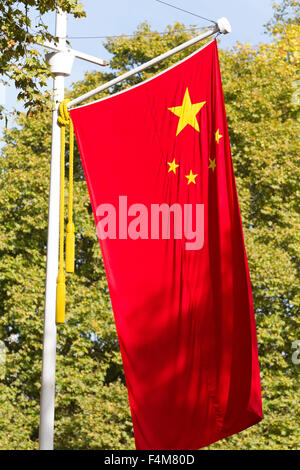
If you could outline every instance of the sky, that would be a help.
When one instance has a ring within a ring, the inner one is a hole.
[[[141,22],[148,21],[152,28],[158,31],[163,31],[167,25],[172,25],[176,21],[183,23],[187,26],[194,25],[201,27],[209,26],[211,23],[153,0],[81,0],[88,16],[83,19],[75,19],[69,15],[67,31],[69,39],[73,48],[96,56],[104,59],[109,60],[109,55],[102,45],[104,39],[98,38],[89,39],[90,36],[108,36],[126,34],[132,34]],[[179,7],[210,19],[215,20],[224,16],[230,21],[232,28],[232,33],[221,37],[220,48],[230,48],[237,42],[248,42],[253,45],[262,42],[268,41],[268,37],[264,33],[264,24],[272,17],[272,0],[164,0]],[[75,59],[71,76],[66,79],[66,87],[70,87],[72,82],[82,79],[85,72],[102,68],[81,60]],[[17,93],[12,85],[0,90],[0,104],[4,104],[8,111],[15,109],[22,110],[22,104],[17,102],[16,97]],[[55,13],[43,15],[43,20],[49,27],[50,32],[54,33],[55,27]],[[38,15],[31,17],[33,25],[39,20]],[[0,121],[0,132],[5,123]],[[48,88],[53,88],[50,80]]]

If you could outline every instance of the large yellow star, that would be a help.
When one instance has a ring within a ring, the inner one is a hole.
[[[193,174],[192,170],[190,170],[190,174],[189,175],[185,175],[185,176],[188,180],[188,184],[192,183],[191,182],[195,184],[196,184],[195,178],[199,175],[195,174]]]
[[[169,168],[168,172],[169,172],[173,171],[175,175],[176,173],[176,168],[179,167],[179,164],[176,164],[175,159],[175,157],[172,162],[167,162],[169,166]]]
[[[199,125],[196,116],[200,110],[204,105],[206,101],[201,102],[192,104],[189,93],[189,92],[187,87],[183,100],[182,105],[174,107],[168,108],[170,111],[180,118],[178,123],[176,137],[188,124],[192,126],[196,131],[200,132]]]

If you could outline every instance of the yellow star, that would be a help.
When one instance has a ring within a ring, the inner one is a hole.
[[[218,128],[215,134],[215,139],[218,144],[219,144],[219,140],[224,137],[220,133]]]
[[[206,101],[201,102],[192,104],[189,93],[189,92],[187,87],[183,100],[182,105],[174,107],[168,108],[170,111],[180,118],[178,123],[176,137],[188,124],[192,126],[196,131],[200,132],[199,125],[196,116],[200,110],[204,105]]]
[[[191,182],[195,184],[196,184],[195,178],[199,175],[195,174],[193,174],[192,170],[190,170],[190,174],[189,175],[185,175],[185,176],[188,180],[188,184],[192,183]]]
[[[209,169],[212,169],[213,171],[213,173],[216,167],[216,164],[215,159],[210,159],[209,157],[209,163],[210,161],[209,165]]]
[[[176,164],[175,159],[175,157],[172,162],[167,162],[169,166],[169,168],[168,172],[169,172],[173,171],[175,175],[176,173],[176,168],[179,167],[179,164]]]

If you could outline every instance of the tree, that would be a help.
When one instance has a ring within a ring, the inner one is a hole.
[[[265,420],[252,428],[215,444],[210,448],[243,449],[296,449],[299,442],[299,429],[297,425],[297,376],[300,367],[292,361],[292,342],[298,339],[295,333],[299,327],[299,207],[298,194],[299,168],[297,164],[298,144],[296,137],[299,129],[296,106],[292,99],[294,91],[293,85],[299,65],[297,61],[297,22],[276,20],[272,27],[273,41],[255,48],[239,44],[231,51],[219,51],[233,158],[253,289],[258,335]],[[6,131],[6,144],[0,162],[1,185],[0,190],[0,318],[1,338],[7,347],[5,376],[0,377],[0,445],[2,449],[37,448],[43,319],[50,139],[50,110],[38,116],[20,116],[16,127]],[[76,274],[67,276],[67,323],[58,328],[56,420],[55,447],[73,449],[128,449],[133,447],[133,436],[125,383],[106,281],[87,191],[78,151],[75,157]],[[77,96],[129,68],[139,64],[187,39],[190,35],[183,25],[175,24],[161,36],[144,23],[132,38],[116,38],[108,40],[106,47],[112,55],[112,73],[88,73],[83,81],[74,84],[70,97]],[[183,57],[189,50],[115,87],[113,92],[136,83]]]
[[[11,79],[19,91],[18,98],[25,100],[25,107],[29,107],[42,105],[45,101],[40,89],[46,85],[48,79],[51,75],[48,67],[42,56],[34,46],[38,40],[45,39],[49,41],[53,40],[54,36],[48,32],[48,27],[43,22],[41,16],[46,13],[54,11],[59,7],[63,10],[79,18],[85,15],[79,0],[23,0],[19,1],[11,0],[2,0],[0,3],[0,46],[1,50],[0,63],[0,77],[4,81]],[[40,15],[38,25],[33,25],[31,19],[33,15],[37,16],[38,13]]]
[[[1,317],[0,321],[2,337],[7,349],[5,378],[1,382],[2,419],[0,423],[2,440],[0,448],[37,448],[43,321],[46,244],[47,214],[49,180],[50,112],[31,118],[22,115],[18,121],[21,131],[13,129],[7,133],[7,145],[4,158],[1,158],[1,224],[3,228],[0,241],[1,259],[0,291]],[[127,431],[129,419],[126,393],[103,267],[100,256],[84,180],[77,155],[77,164],[75,170],[75,221],[77,229],[76,249],[77,255],[76,275],[68,278],[67,324],[58,327],[56,425],[56,447],[92,448],[96,445],[116,448],[129,445],[131,437]],[[95,426],[93,419],[101,420],[101,426]]]

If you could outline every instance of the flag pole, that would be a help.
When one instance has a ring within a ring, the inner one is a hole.
[[[67,104],[68,108],[74,107],[86,100],[92,97],[118,83],[132,76],[133,75],[142,71],[183,50],[190,46],[195,44],[217,33],[226,34],[231,32],[231,26],[228,20],[223,17],[218,20],[215,25],[208,28],[205,32],[166,52],[135,68],[88,92],[72,100]]]
[[[58,270],[59,236],[59,214],[60,192],[60,130],[57,119],[58,117],[58,105],[64,98],[64,77],[68,75],[65,72],[63,65],[63,60],[60,67],[57,63],[54,71],[53,90],[52,131],[50,187],[48,221],[47,261],[46,272],[45,307],[44,318],[44,334],[43,343],[42,378],[40,408],[39,450],[53,450],[54,428],[55,381],[56,353],[56,282]],[[56,12],[56,30],[55,34],[58,39],[59,47],[65,47],[66,39],[67,18],[66,13],[60,10]],[[48,56],[50,64],[58,58],[53,55],[57,53]]]
[[[50,69],[54,76],[53,87],[52,130],[50,185],[48,216],[48,232],[45,301],[43,346],[42,371],[42,378],[40,408],[39,450],[52,450],[54,439],[55,384],[56,352],[56,289],[58,270],[59,240],[60,177],[60,153],[61,139],[60,128],[58,124],[58,112],[59,104],[64,100],[64,78],[70,75],[75,57],[102,66],[109,65],[106,61],[92,55],[66,47],[67,25],[67,14],[59,8],[56,12],[56,19],[55,36],[58,40],[53,44],[46,42],[37,42],[37,44],[54,51],[45,55],[50,67]]]

